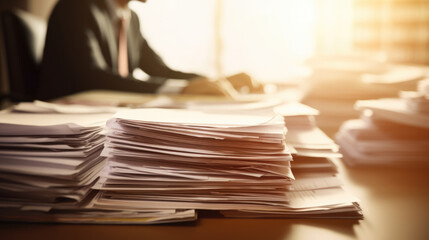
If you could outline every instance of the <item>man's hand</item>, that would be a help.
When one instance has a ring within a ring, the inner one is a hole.
[[[182,91],[183,94],[209,95],[213,95],[230,97],[235,98],[238,94],[234,88],[228,81],[222,80],[210,80],[203,77],[198,77],[200,78],[191,79],[186,87]]]
[[[245,73],[240,73],[227,77],[227,79],[232,85],[239,93],[264,93],[264,85],[257,81],[253,80],[250,76]]]

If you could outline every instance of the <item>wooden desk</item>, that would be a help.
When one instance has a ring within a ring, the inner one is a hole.
[[[332,240],[339,239],[392,240],[399,239],[412,240],[429,239],[429,169],[416,167],[388,168],[384,167],[372,168],[347,168],[337,159],[340,175],[346,189],[361,199],[360,203],[364,214],[364,220],[301,219],[229,219],[217,217],[201,216],[197,222],[191,223],[145,226],[95,225],[39,224],[4,223],[0,224],[0,239],[74,239],[176,239],[197,240],[216,239],[268,239],[325,239]]]
[[[344,183],[345,188],[361,199],[361,205],[365,219],[360,221],[348,220],[316,219],[231,219],[201,216],[198,221],[193,223],[157,225],[148,226],[92,225],[39,224],[4,223],[0,224],[0,239],[133,239],[242,239],[334,239],[390,240],[399,239],[411,240],[429,239],[429,169],[386,169],[382,168],[372,169],[347,169],[337,160],[341,177]]]

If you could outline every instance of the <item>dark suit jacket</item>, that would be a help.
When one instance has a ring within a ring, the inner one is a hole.
[[[118,52],[116,30],[104,0],[60,0],[54,9],[49,20],[42,65],[41,82],[39,90],[39,98],[46,99],[58,97],[86,90],[101,89],[147,93],[155,92],[158,87],[164,82],[166,78],[189,79],[199,75],[171,70],[150,47],[140,32],[139,20],[134,12],[132,12],[127,36],[128,42],[128,52],[130,73],[138,66],[153,78],[146,82],[134,79],[130,76],[126,78],[121,77],[117,71]]]

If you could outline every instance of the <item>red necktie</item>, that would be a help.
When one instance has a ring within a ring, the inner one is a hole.
[[[127,77],[129,74],[128,58],[127,45],[126,23],[125,17],[124,19],[123,17],[119,19],[119,24],[118,51],[118,73],[123,77]]]

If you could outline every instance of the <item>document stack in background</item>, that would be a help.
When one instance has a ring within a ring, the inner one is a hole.
[[[389,64],[373,59],[358,57],[329,57],[312,59],[309,64],[313,71],[312,76],[307,80],[304,96],[302,102],[321,111],[317,119],[319,126],[330,134],[337,132],[339,127],[343,121],[358,118],[359,114],[354,110],[353,106],[357,100],[365,100],[383,98],[392,98],[398,96],[399,91],[406,91],[415,90],[419,80],[424,78],[428,72],[427,68],[416,66],[397,65]]]
[[[5,110],[0,113],[0,221],[64,222],[79,223],[132,223],[137,224],[146,223],[163,222],[182,220],[195,220],[195,211],[180,215],[170,211],[134,212],[88,209],[86,205],[90,202],[96,193],[91,188],[97,181],[99,172],[104,166],[104,157],[99,157],[106,137],[101,133],[106,121],[113,115],[104,113],[92,114],[58,114],[54,113],[36,114],[18,113]],[[25,104],[26,110],[32,112],[38,112],[42,109],[36,109],[30,104]],[[65,107],[62,111],[71,112],[77,110]],[[103,112],[99,109],[95,112]]]
[[[138,109],[118,112],[108,123],[107,141],[102,155],[107,157],[108,162],[101,174],[100,180],[94,188],[102,190],[92,205],[97,208],[122,209],[184,209],[229,210],[241,209],[258,210],[275,210],[279,208],[288,208],[290,199],[287,194],[293,179],[290,167],[291,155],[284,143],[285,129],[283,118],[274,116],[254,116],[204,113],[190,110],[156,109]]]
[[[361,118],[345,122],[341,127],[337,135],[337,141],[340,145],[346,163],[350,165],[399,165],[417,166],[423,164],[428,164],[429,146],[429,79],[419,81],[418,91],[411,91],[401,92],[400,98],[390,98],[374,100],[357,101],[355,108],[363,113]]]

